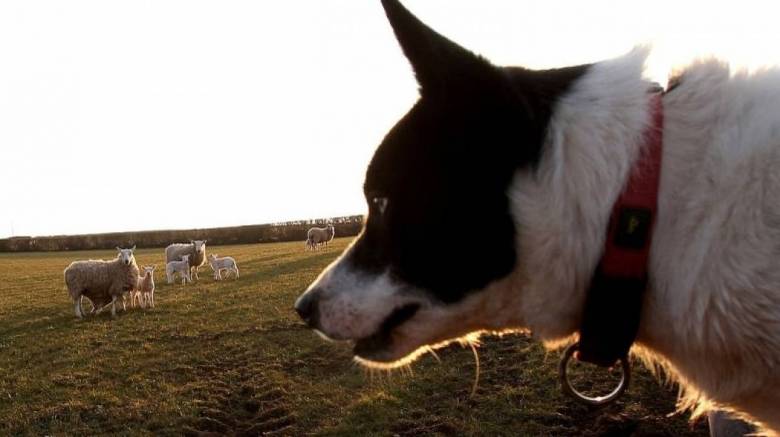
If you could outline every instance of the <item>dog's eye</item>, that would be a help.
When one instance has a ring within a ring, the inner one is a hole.
[[[384,214],[385,211],[387,207],[388,202],[388,198],[386,197],[381,197],[377,196],[379,197],[372,197],[371,201],[374,207],[378,210],[380,214]]]

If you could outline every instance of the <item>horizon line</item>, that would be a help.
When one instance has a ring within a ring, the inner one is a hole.
[[[281,225],[292,222],[305,222],[357,217],[364,217],[366,214],[351,214],[347,215],[342,215],[302,219],[296,219],[259,223],[236,225],[206,227],[184,228],[152,229],[116,231],[89,233],[67,234],[33,235],[13,235],[5,237],[0,237],[0,240],[45,238],[66,237],[75,237],[94,236],[116,234],[139,233],[149,232],[194,231],[198,231],[215,229],[236,228],[254,226],[266,226]]]

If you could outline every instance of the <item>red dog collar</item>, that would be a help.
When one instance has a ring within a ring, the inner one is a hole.
[[[614,205],[610,221],[604,254],[601,261],[601,267],[604,274],[608,276],[641,278],[647,277],[651,237],[657,209],[662,153],[663,112],[661,94],[654,94],[651,98],[652,124],[645,134],[646,144],[638,161],[632,171],[625,189]]]
[[[579,343],[578,359],[604,366],[612,366],[617,360],[626,358],[638,330],[643,294],[647,286],[649,257],[652,235],[657,209],[662,153],[663,110],[661,93],[655,93],[650,97],[651,115],[651,124],[645,133],[645,146],[630,175],[625,188],[614,205],[609,225],[604,252],[591,283],[586,298]]]

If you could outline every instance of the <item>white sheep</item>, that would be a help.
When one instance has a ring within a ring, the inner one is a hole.
[[[226,270],[226,278],[231,271],[235,273],[235,278],[238,279],[239,277],[239,271],[236,264],[235,260],[231,257],[226,257],[218,258],[216,254],[208,254],[208,261],[214,273],[214,280],[222,280],[221,272]]]
[[[180,261],[184,255],[190,255],[189,259],[190,269],[194,271],[194,276],[197,281],[199,278],[198,269],[206,263],[206,240],[191,240],[189,244],[175,243],[167,246],[165,250],[165,259],[166,265],[172,261]],[[191,271],[190,277],[193,276]]]
[[[143,266],[143,275],[139,276],[138,284],[137,288],[133,291],[131,304],[134,308],[137,299],[141,308],[145,308],[147,305],[154,309],[154,293],[155,289],[154,276],[155,265]]]
[[[189,263],[189,255],[183,255],[181,261],[171,261],[166,264],[166,275],[168,284],[172,284],[174,281],[176,273],[180,273],[182,277],[182,285],[184,285],[188,282],[192,282],[191,273],[191,267]]]
[[[137,283],[139,271],[133,253],[135,246],[130,249],[124,249],[117,247],[118,253],[117,258],[110,260],[93,260],[73,261],[64,271],[64,278],[70,296],[74,303],[75,314],[79,318],[83,318],[82,301],[82,296],[87,297],[92,304],[92,312],[100,311],[110,304],[112,317],[116,316],[116,303],[119,298],[137,287]]]
[[[333,225],[330,224],[323,228],[315,227],[308,229],[307,236],[306,246],[313,250],[319,247],[326,246],[335,237],[335,230]]]

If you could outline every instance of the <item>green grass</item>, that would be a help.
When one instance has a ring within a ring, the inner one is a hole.
[[[588,410],[560,394],[557,384],[557,352],[548,353],[524,336],[487,337],[480,349],[481,373],[477,392],[470,396],[475,374],[472,351],[455,346],[440,351],[441,364],[428,355],[412,365],[412,371],[370,375],[352,363],[349,346],[324,342],[300,323],[291,307],[296,297],[349,242],[340,238],[327,251],[305,252],[302,242],[208,248],[212,252],[235,257],[242,272],[239,281],[213,282],[209,268],[201,269],[201,280],[193,285],[165,285],[162,249],[137,251],[138,265],[157,263],[156,309],[120,311],[113,321],[108,312],[78,321],[63,283],[62,270],[74,259],[115,257],[114,251],[0,254],[0,435],[80,435],[91,434],[161,435],[202,434],[260,435],[265,433],[289,435],[556,435],[706,435],[703,425],[691,428],[684,415],[665,417],[674,410],[674,389],[661,387],[645,370],[637,370],[630,392],[615,405],[599,410]]]

